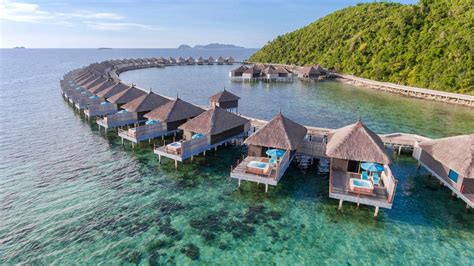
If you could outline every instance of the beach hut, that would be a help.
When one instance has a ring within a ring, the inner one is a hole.
[[[330,179],[329,198],[339,199],[339,208],[342,208],[342,202],[347,201],[354,202],[360,204],[375,206],[376,210],[374,215],[377,216],[380,207],[391,209],[394,198],[397,182],[391,171],[389,165],[391,162],[390,158],[386,152],[384,145],[380,137],[369,129],[359,120],[358,122],[333,131],[328,134],[328,140],[326,148],[326,156],[331,158],[330,165]]]
[[[175,167],[177,167],[177,162],[190,158],[203,152],[205,156],[206,150],[215,149],[219,146],[240,138],[244,138],[250,127],[250,122],[249,120],[220,108],[216,107],[208,110],[178,127],[179,129],[183,130],[183,139],[161,147],[155,148],[154,151],[159,157],[160,162],[162,156],[175,160]]]
[[[201,114],[205,110],[178,98],[162,105],[145,114],[144,117],[148,119],[145,124],[137,127],[126,130],[119,130],[119,136],[123,139],[127,139],[133,143],[137,143],[144,140],[165,136],[166,135],[175,134],[179,131],[178,127],[187,121]]]
[[[225,59],[221,56],[220,55],[216,61],[218,65],[224,65],[225,63]]]
[[[226,57],[225,62],[226,64],[231,65],[235,62],[235,59],[231,56],[227,58]]]
[[[233,111],[238,112],[238,101],[241,98],[225,89],[224,90],[215,94],[210,97],[209,98],[209,105],[211,108],[215,107],[219,107],[228,111]]]
[[[247,67],[244,65],[242,65],[238,67],[237,68],[232,70],[229,72],[229,76],[232,78],[238,78],[236,79],[242,78],[242,76],[245,70],[247,70]]]
[[[268,185],[272,185],[276,186],[296,154],[297,150],[303,142],[307,133],[307,128],[293,121],[279,113],[269,122],[249,137],[244,142],[248,147],[248,155],[243,160],[238,162],[231,170],[231,177],[237,179],[240,185],[240,180],[245,180],[265,184],[265,191],[268,192]]]
[[[203,65],[204,64],[204,60],[201,56],[196,60],[198,61],[196,61],[198,65]]]
[[[215,63],[215,59],[211,56],[209,56],[209,58],[207,60],[207,64],[209,65],[213,65]]]
[[[453,194],[465,201],[468,207],[474,207],[474,134],[469,135],[463,135],[433,140],[424,141],[415,144],[413,155],[419,162],[421,166],[425,168],[443,184],[452,190]]]

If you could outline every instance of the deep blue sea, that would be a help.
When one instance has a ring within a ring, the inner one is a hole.
[[[229,178],[230,167],[246,150],[238,146],[224,148],[183,164],[175,171],[173,161],[165,161],[160,165],[149,144],[144,142],[139,148],[123,147],[113,131],[106,135],[99,133],[97,126],[72,109],[62,98],[59,91],[59,81],[63,74],[73,69],[106,59],[169,56],[234,56],[238,61],[247,58],[256,50],[108,49],[2,49],[0,55],[0,264],[140,264],[145,265],[168,264],[242,264],[246,265],[275,264],[285,265],[304,264],[356,264],[441,264],[474,265],[474,214],[461,200],[451,198],[449,190],[443,187],[423,169],[418,170],[410,154],[393,155],[393,171],[399,182],[393,210],[381,210],[378,218],[373,218],[373,208],[346,203],[341,211],[336,210],[338,202],[328,198],[328,174],[318,164],[308,167],[292,165],[280,184],[265,194],[263,186],[245,182],[238,189],[236,181]],[[126,72],[120,76],[125,81],[173,97],[179,94],[180,98],[199,104],[206,104],[208,97],[224,87],[241,97],[239,110],[242,114],[269,120],[279,109],[290,118],[307,125],[335,128],[352,123],[360,117],[376,133],[409,132],[435,138],[474,132],[474,110],[470,108],[403,97],[332,81],[315,83],[296,82],[288,84],[242,83],[229,81],[228,71],[236,66],[177,66],[160,69],[148,69]]]

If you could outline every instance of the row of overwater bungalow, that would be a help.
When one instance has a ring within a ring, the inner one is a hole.
[[[249,119],[233,113],[238,106],[239,97],[226,90],[209,97],[209,105],[206,109],[194,105],[178,98],[172,99],[122,83],[117,83],[100,75],[96,70],[87,68],[68,73],[60,83],[64,96],[75,104],[85,97],[90,100],[84,111],[89,117],[95,116],[100,127],[106,128],[118,128],[118,135],[123,139],[136,143],[173,134],[173,142],[153,147],[161,162],[163,157],[174,160],[176,169],[179,162],[195,157],[219,146],[242,141],[248,148],[246,157],[231,166],[230,177],[238,180],[239,187],[242,180],[265,184],[265,192],[269,186],[276,186],[284,176],[287,169],[297,154],[317,158],[330,158],[329,197],[339,200],[339,208],[346,201],[375,207],[375,215],[379,213],[379,208],[391,208],[395,197],[397,182],[390,168],[391,160],[380,137],[369,129],[360,121],[322,135],[309,133],[307,128],[279,113],[269,122],[258,128],[253,128]],[[455,192],[460,197],[472,206],[474,184],[472,159],[474,143],[474,135],[422,142],[416,145],[414,155],[422,164]]]
[[[242,65],[230,71],[229,75],[232,80],[241,81],[254,81],[277,82],[292,82],[295,76],[303,80],[323,80],[331,77],[330,72],[326,70],[319,65],[295,68],[291,68],[283,65],[261,64],[255,64],[251,65]]]

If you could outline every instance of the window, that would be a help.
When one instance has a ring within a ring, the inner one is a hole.
[[[359,171],[359,166],[360,162],[358,161],[349,160],[348,162],[347,171],[348,172],[358,173]]]
[[[458,177],[459,177],[458,173],[450,169],[449,174],[448,172],[448,176],[453,182],[457,182],[458,181]]]

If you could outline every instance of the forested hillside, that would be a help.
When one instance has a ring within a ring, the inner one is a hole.
[[[422,0],[416,5],[405,5],[394,3],[369,3],[343,9],[326,16],[298,30],[278,37],[266,45],[249,59],[253,61],[303,65],[318,64],[328,68],[334,68],[337,72],[355,75],[366,78],[459,93],[474,94],[474,2],[470,0]]]

